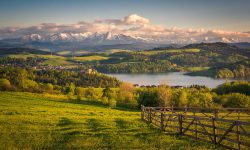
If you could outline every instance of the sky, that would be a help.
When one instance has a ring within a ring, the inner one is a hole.
[[[40,0],[0,0],[0,39],[19,37],[26,35],[37,34],[52,34],[66,32],[79,33],[94,32],[107,32],[120,33],[131,36],[131,35],[160,40],[164,39],[172,42],[171,40],[188,40],[192,42],[202,41],[209,42],[220,39],[226,42],[239,42],[250,41],[250,0]]]
[[[173,27],[186,28],[220,29],[234,31],[250,31],[250,0],[40,0],[0,0],[0,26],[4,27],[11,26],[25,27],[45,23],[52,23],[69,24],[81,21],[92,21],[99,18],[104,19],[116,19],[121,18],[130,14],[136,14],[148,18],[152,22],[169,28]]]

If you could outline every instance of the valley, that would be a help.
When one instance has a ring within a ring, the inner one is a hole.
[[[0,2],[0,150],[218,150],[231,149],[246,150],[250,149],[250,10],[250,0],[221,0],[217,1],[193,0],[143,0],[139,1],[131,0],[122,1],[114,0],[50,0],[34,1],[9,0]]]
[[[0,61],[3,66],[7,64],[11,66],[15,61],[24,62],[17,65],[23,66],[24,64],[28,67],[43,68],[59,68],[69,70],[93,69],[101,73],[157,73],[180,72],[186,72],[190,75],[208,76],[208,77],[228,79],[249,79],[250,75],[249,60],[250,54],[250,50],[224,43],[203,43],[199,44],[191,44],[179,48],[167,47],[163,47],[146,50],[136,50],[114,49],[99,51],[87,51],[79,54],[77,50],[52,52],[26,48],[4,48],[0,49],[1,56]],[[37,63],[28,63],[31,61],[36,61]]]

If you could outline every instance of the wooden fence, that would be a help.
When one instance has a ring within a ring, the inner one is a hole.
[[[250,149],[250,110],[248,109],[233,108],[225,109],[212,109],[190,108],[185,108],[163,107],[147,107],[141,106],[141,118],[146,121],[150,124],[151,123],[161,129],[161,131],[168,132],[173,132],[179,135],[184,135],[188,136],[197,140],[203,140],[212,142],[216,145],[221,145],[228,148],[233,149]]]

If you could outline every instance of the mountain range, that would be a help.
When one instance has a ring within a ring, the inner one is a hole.
[[[187,44],[198,43],[211,43],[218,42],[231,43],[235,43],[238,41],[236,40],[224,37],[206,37],[203,39],[184,38],[182,39],[160,38],[152,38],[146,37],[148,38],[137,36],[130,36],[123,34],[117,34],[110,32],[101,33],[95,32],[96,33],[87,32],[83,33],[69,32],[60,32],[62,33],[44,34],[40,34],[36,33],[32,34],[24,35],[20,37],[12,39],[6,39],[0,40],[0,47],[28,47],[42,49],[48,49],[54,51],[69,49],[80,49],[96,51],[101,50],[117,48],[138,50],[145,49],[150,49],[156,47],[173,45],[173,44],[182,46]]]

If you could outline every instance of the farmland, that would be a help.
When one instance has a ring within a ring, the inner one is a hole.
[[[160,149],[212,149],[214,148],[212,144],[201,142],[195,142],[192,140],[185,137],[177,137],[170,134],[162,133],[157,129],[140,120],[140,112],[136,110],[119,107],[116,109],[112,109],[105,106],[96,101],[83,101],[77,102],[74,100],[69,100],[64,96],[58,96],[17,92],[0,92],[0,145],[0,149],[84,149],[114,149],[121,148]]]

